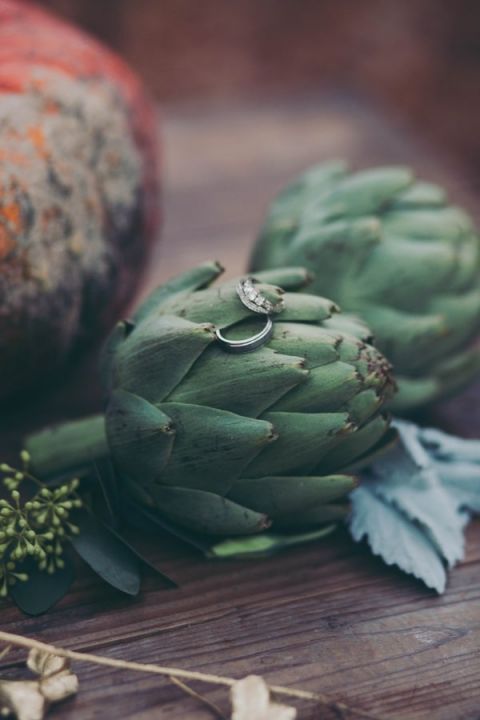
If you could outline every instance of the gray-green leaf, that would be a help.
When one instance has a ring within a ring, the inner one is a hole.
[[[394,564],[423,581],[428,586],[442,593],[446,583],[445,566],[452,567],[464,557],[464,529],[472,513],[480,511],[480,442],[456,438],[437,430],[421,428],[412,423],[396,420],[394,424],[399,434],[399,443],[385,455],[381,456],[363,475],[362,485],[351,494],[352,510],[350,525],[352,536],[358,541],[366,537],[374,553],[380,555],[387,564]]]

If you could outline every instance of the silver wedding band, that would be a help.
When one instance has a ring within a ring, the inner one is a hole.
[[[216,330],[216,336],[222,347],[232,353],[242,353],[252,351],[265,344],[271,336],[273,331],[273,323],[271,317],[267,315],[267,321],[265,327],[257,334],[245,339],[239,340],[229,340],[223,336],[219,329]]]
[[[252,351],[264,345],[271,337],[273,330],[273,322],[270,314],[281,312],[284,308],[283,298],[276,303],[273,303],[260,293],[254,286],[254,281],[250,276],[241,280],[238,284],[236,290],[238,296],[242,303],[252,312],[266,316],[266,324],[260,332],[248,338],[237,340],[229,340],[222,333],[220,329],[216,329],[216,336],[223,349],[232,353],[243,353]]]

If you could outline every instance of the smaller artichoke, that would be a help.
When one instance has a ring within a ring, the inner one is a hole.
[[[235,279],[211,286],[222,270],[216,263],[207,263],[179,276],[154,292],[129,322],[119,323],[105,346],[102,367],[107,393],[106,417],[89,418],[31,438],[27,446],[37,473],[45,475],[67,471],[110,454],[128,495],[183,527],[219,536],[259,533],[271,525],[278,529],[309,529],[343,518],[347,510],[346,497],[357,481],[343,469],[365,459],[382,439],[390,422],[381,410],[394,391],[388,362],[368,341],[369,331],[360,320],[338,314],[334,302],[296,291],[309,279],[305,270],[292,268],[254,274],[263,295],[275,304],[282,298],[285,310],[275,317],[273,335],[266,345],[247,354],[231,355],[221,347],[215,332],[219,327],[230,339],[251,336],[258,328],[255,316],[238,299]]]
[[[273,203],[254,251],[251,263],[252,270],[302,264],[316,275],[309,291],[329,296],[346,311],[358,313],[371,327],[378,347],[392,363],[399,388],[391,407],[397,412],[407,412],[458,391],[480,373],[480,350],[474,342],[480,332],[480,241],[471,219],[463,210],[448,205],[445,192],[438,186],[416,180],[411,170],[401,167],[387,167],[349,173],[341,162],[316,166],[301,176],[282,192]]]

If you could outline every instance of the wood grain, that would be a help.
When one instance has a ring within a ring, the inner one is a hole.
[[[1,609],[1,628],[68,647],[133,660],[164,664],[237,677],[254,672],[264,675],[268,681],[320,692],[384,720],[478,720],[480,712],[480,523],[469,529],[467,559],[452,573],[448,591],[440,598],[392,568],[388,568],[340,531],[328,540],[258,562],[207,562],[189,549],[160,537],[143,539],[150,557],[180,582],[179,590],[165,590],[156,578],[147,575],[141,596],[133,601],[117,595],[82,567],[72,592],[46,616],[27,619],[8,603]],[[146,281],[145,290],[197,261],[217,256],[232,274],[242,269],[266,204],[276,190],[305,165],[327,157],[348,155],[354,165],[414,161],[427,175],[448,183],[457,199],[474,205],[467,188],[452,182],[459,173],[436,163],[429,152],[389,127],[388,123],[351,102],[320,103],[299,100],[283,104],[208,108],[186,107],[166,111],[163,124],[167,150],[166,223],[163,240]],[[155,677],[78,664],[81,694],[52,712],[53,719],[210,720],[211,714],[172,685]],[[437,409],[436,416],[462,434],[479,435],[478,387],[447,407]],[[94,408],[99,402],[93,387],[88,401],[83,385],[80,399],[59,390],[49,403],[37,401],[43,418]],[[5,419],[1,445],[13,447],[21,429],[40,422],[39,411],[24,411]],[[338,714],[299,702],[300,720],[338,719]],[[22,653],[14,650],[0,665],[6,675],[18,676]],[[200,689],[227,710],[226,691],[209,687]],[[344,717],[359,718],[355,710]]]

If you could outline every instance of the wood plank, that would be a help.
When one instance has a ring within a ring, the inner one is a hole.
[[[141,596],[135,600],[125,599],[100,583],[86,567],[81,569],[73,590],[49,615],[27,619],[8,603],[1,608],[2,628],[65,646],[132,660],[160,663],[239,677],[255,671],[273,683],[290,685],[321,692],[384,720],[477,720],[480,692],[480,522],[469,528],[467,560],[453,574],[446,594],[439,598],[415,581],[384,565],[340,531],[328,540],[261,561],[211,562],[197,556],[193,551],[164,539],[144,539],[149,555],[180,582],[179,590],[165,590],[157,578],[147,576]],[[299,100],[282,104],[211,108],[185,107],[166,110],[163,125],[167,146],[166,222],[163,239],[153,259],[144,292],[168,276],[208,257],[219,257],[232,275],[242,269],[265,207],[272,195],[303,166],[327,157],[349,155],[353,165],[413,161],[428,175],[442,180],[459,177],[448,168],[437,166],[430,153],[391,128],[385,121],[351,102],[321,103]],[[159,678],[78,664],[81,694],[52,712],[52,718],[113,718],[183,720],[208,720],[212,714]],[[96,390],[86,399],[83,385],[81,398],[66,394],[62,387],[48,403],[38,399],[36,412],[18,412],[7,443],[12,444],[29,424],[98,406]],[[454,415],[458,402],[446,412],[458,431],[479,435],[480,417],[467,425],[463,414]],[[301,720],[336,717],[310,704],[298,703]],[[19,676],[21,652],[14,651],[0,663],[4,673]],[[207,687],[206,694],[227,709],[225,691]],[[448,181],[458,199],[473,204],[466,188]],[[12,416],[3,419],[4,428],[13,424]],[[88,371],[76,377],[88,382]],[[475,396],[470,390],[459,403]]]

